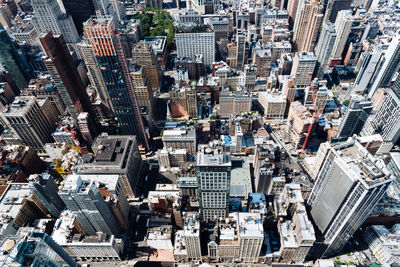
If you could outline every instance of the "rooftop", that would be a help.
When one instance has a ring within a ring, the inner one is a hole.
[[[231,161],[231,157],[229,154],[221,153],[216,150],[212,150],[211,148],[206,148],[204,152],[199,152],[197,155],[197,166],[225,166],[227,167],[232,165]]]

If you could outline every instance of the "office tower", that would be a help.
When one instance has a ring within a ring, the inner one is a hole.
[[[236,67],[242,69],[244,65],[246,62],[246,55],[245,51],[246,45],[246,33],[238,30],[236,38],[236,50],[237,48],[236,57]]]
[[[337,133],[335,139],[345,140],[349,137],[353,136],[355,134],[359,135],[368,117],[371,113],[373,109],[373,105],[370,101],[356,95],[352,97],[343,119],[340,125]]]
[[[94,155],[83,160],[76,167],[76,174],[116,174],[120,175],[122,189],[126,197],[130,198],[140,196],[143,176],[143,163],[140,154],[135,136],[98,136],[93,143],[92,148]]]
[[[163,133],[162,139],[164,147],[165,148],[181,149],[185,149],[191,155],[195,155],[197,146],[196,141],[196,130],[194,126],[188,126],[186,127],[182,127],[169,129],[165,129]]]
[[[266,78],[270,76],[272,60],[272,54],[270,49],[262,49],[258,50],[254,50],[253,56],[252,63],[256,65],[257,67],[257,73],[256,71],[257,76],[265,77]]]
[[[83,112],[78,115],[77,119],[77,123],[79,128],[79,130],[84,140],[88,146],[91,146],[95,137],[98,135],[95,124],[88,113],[87,112]]]
[[[94,119],[95,117],[93,113],[91,104],[84,85],[76,68],[73,58],[68,50],[67,45],[62,35],[53,35],[50,31],[45,35],[40,35],[40,41],[47,57],[43,60],[53,79],[56,89],[59,93],[63,102],[71,116],[76,120],[80,112],[88,112]]]
[[[66,11],[72,17],[75,26],[79,35],[83,34],[83,24],[86,20],[90,18],[90,16],[95,14],[95,10],[93,0],[62,0],[62,2],[64,6]]]
[[[296,20],[296,17],[299,4],[299,0],[292,0],[288,0],[287,7],[287,9],[289,17],[289,28],[292,29],[293,29],[294,24]],[[300,0],[301,1],[303,0]]]
[[[104,80],[102,76],[100,67],[97,62],[96,56],[92,47],[88,39],[84,39],[76,45],[79,50],[81,54],[87,69],[87,75],[89,79],[91,87],[95,90],[95,97],[100,100],[101,114],[98,114],[102,117],[110,118],[115,116],[112,103]]]
[[[230,179],[231,177],[231,158],[229,154],[226,154],[210,148],[206,148],[197,154],[197,161],[196,172],[198,180],[201,216],[203,221],[213,220],[214,221],[222,217],[223,218],[227,217],[229,210]]]
[[[295,45],[295,50],[299,52],[311,52],[313,51],[317,41],[320,26],[322,22],[323,16],[322,12],[324,8],[319,4],[318,0],[308,0],[304,2],[302,1],[299,5],[300,13],[296,17],[293,41]]]
[[[74,24],[71,16],[62,12],[61,8],[57,0],[32,0],[31,5],[35,13],[33,20],[34,25],[36,29],[39,34],[46,34],[51,31],[55,35],[63,35],[66,42],[70,44],[74,44],[78,41],[79,37],[78,33]]]
[[[317,57],[317,69],[316,78],[322,79],[327,70],[327,68],[336,38],[336,33],[335,29],[334,24],[329,21],[324,21],[323,27],[318,43],[315,50],[315,53]]]
[[[255,179],[254,183],[256,192],[270,194],[271,189],[272,185],[272,181],[273,171],[275,167],[274,160],[275,162],[275,148],[273,143],[266,143],[262,144],[257,144],[255,153],[254,174]]]
[[[286,98],[283,94],[279,93],[263,92],[259,92],[258,99],[258,101],[261,106],[264,112],[264,117],[268,119],[283,119],[284,115],[285,115],[286,105]]]
[[[32,192],[40,202],[41,204],[53,218],[58,218],[61,212],[65,207],[64,203],[58,194],[58,186],[55,182],[52,177],[49,173],[43,173],[39,174],[34,174],[29,176],[29,180],[30,184],[33,188],[32,187]]]
[[[73,212],[77,217],[78,222],[79,222],[86,234],[93,235],[97,232],[100,232],[117,235],[121,232],[118,223],[105,202],[100,192],[99,192],[97,183],[92,180],[85,180],[77,175],[71,175],[66,178],[64,185],[59,191],[59,195],[64,202],[67,208]]]
[[[343,11],[339,11],[335,24],[335,28],[337,37],[333,46],[332,55],[332,60],[338,61],[342,61],[342,57],[353,23],[355,20],[355,18],[350,10],[341,10]]]
[[[161,77],[162,73],[161,69],[154,52],[148,42],[141,41],[134,45],[132,49],[132,60],[138,65],[142,67],[149,81],[151,88],[155,91],[160,88],[161,84]]]
[[[331,23],[335,23],[337,16],[339,11],[343,10],[347,10],[350,8],[352,1],[350,0],[329,0],[327,5],[324,18],[325,22],[330,21]]]
[[[387,49],[384,53],[384,59],[383,63],[380,67],[379,72],[372,85],[368,95],[371,98],[377,89],[384,87],[388,87],[392,80],[395,74],[398,70],[400,65],[400,33],[397,33],[392,39]]]
[[[382,197],[393,180],[392,176],[382,160],[376,158],[372,155],[356,140],[350,139],[346,142],[330,146],[326,151],[324,159],[318,174],[308,202],[311,208],[311,214],[315,223],[324,236],[328,246],[325,252],[325,256],[331,255],[337,252],[344,246],[354,233],[364,222],[370,214],[373,209]]]
[[[0,65],[10,74],[12,78],[15,82],[19,90],[24,89],[28,84],[31,77],[32,77],[30,68],[27,61],[21,51],[18,50],[15,44],[11,39],[6,30],[0,24]]]
[[[190,262],[191,261],[201,260],[201,254],[200,231],[200,219],[198,213],[194,212],[187,212],[185,217],[184,220],[184,233],[183,231],[187,252],[187,258]]]
[[[50,111],[47,109],[50,101],[46,100],[37,101],[36,97],[32,96],[17,96],[12,104],[2,111],[0,115],[4,123],[3,125],[6,125],[14,130],[24,144],[32,146],[36,150],[41,150],[45,144],[54,141],[51,135],[56,127],[56,122],[58,118],[51,117]]]
[[[45,233],[40,232],[36,232],[28,228],[21,228],[16,234],[16,236],[12,236],[3,240],[2,243],[2,249],[0,257],[0,264],[4,266],[18,266],[16,265],[25,266],[66,266],[77,267],[80,265],[74,261],[72,257],[67,254],[65,250],[58,245],[52,238]]]
[[[215,33],[210,27],[206,26],[201,26],[200,28],[196,27],[192,28],[182,28],[177,30],[175,36],[176,40],[177,54],[179,58],[186,57],[194,60],[196,56],[200,54],[203,56],[203,60],[204,64],[211,65],[215,60]]]
[[[297,84],[297,89],[304,89],[305,87],[310,85],[311,79],[314,72],[315,66],[317,61],[317,57],[315,56],[313,52],[309,52],[305,53],[301,53],[297,53],[295,54],[293,66],[291,72],[291,76],[295,78],[296,86]]]
[[[389,92],[386,96],[381,107],[371,122],[373,129],[381,135],[384,141],[389,141],[395,144],[399,141],[400,135],[400,77],[396,81]]]
[[[368,91],[374,82],[375,78],[379,71],[379,67],[382,63],[383,57],[383,53],[382,48],[378,46],[371,52],[365,52],[365,56],[363,61],[359,72],[357,76],[352,89],[347,93],[347,98],[352,94],[360,94],[362,95]]]
[[[90,18],[84,25],[84,38],[88,40],[91,44],[96,57],[97,62],[99,66],[111,100],[113,107],[115,111],[122,134],[136,135],[139,141],[143,144],[146,149],[149,148],[147,136],[141,116],[140,109],[138,104],[129,72],[129,68],[127,62],[121,42],[120,35],[116,32],[114,23],[111,16],[105,16],[101,18]]]
[[[152,117],[153,117],[154,102],[153,91],[150,85],[149,79],[147,77],[145,73],[144,68],[138,65],[131,65],[130,68],[130,73],[139,107],[146,109],[146,113]]]

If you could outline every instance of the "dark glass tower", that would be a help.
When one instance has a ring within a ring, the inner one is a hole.
[[[24,89],[28,84],[32,76],[31,75],[32,72],[28,63],[21,51],[17,48],[15,43],[11,39],[6,31],[0,23],[0,63],[7,72],[10,73],[13,79],[20,90]]]
[[[106,16],[99,18],[90,18],[84,25],[84,38],[90,42],[91,44],[104,81],[122,132],[122,134],[129,135],[136,135],[138,139],[144,147],[148,148],[148,144],[147,135],[145,130],[130,74],[126,58],[124,52],[119,34],[116,32],[114,23],[111,16]]]
[[[95,8],[92,0],[62,0],[64,6],[68,14],[71,15],[79,35],[83,34],[83,23],[90,18],[90,16],[95,14]]]

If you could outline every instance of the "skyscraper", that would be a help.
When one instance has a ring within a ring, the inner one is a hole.
[[[116,220],[111,211],[105,202],[102,195],[97,188],[98,186],[94,181],[88,180],[84,180],[78,175],[69,175],[65,180],[64,186],[59,192],[60,197],[64,202],[67,208],[76,214],[78,220],[83,229],[87,234],[92,235],[96,234],[96,232],[105,232],[103,233],[118,235],[120,232],[120,228]]]
[[[87,112],[91,115],[93,119],[95,118],[89,98],[86,92],[85,86],[79,74],[72,57],[68,50],[67,45],[62,35],[53,35],[50,31],[45,35],[40,35],[40,41],[47,57],[43,61],[50,73],[63,102],[71,116],[77,121],[78,114],[82,112]]]
[[[383,63],[380,67],[379,73],[375,79],[368,94],[369,97],[371,98],[377,89],[384,87],[388,87],[398,69],[400,65],[400,33],[397,33],[392,39],[387,49],[384,53],[384,59]]]
[[[323,156],[323,162],[318,172],[317,177],[308,202],[311,208],[311,214],[315,223],[324,236],[328,244],[325,254],[326,256],[331,255],[339,251],[347,242],[358,228],[362,225],[385,192],[393,180],[392,176],[386,167],[383,161],[378,159],[373,156],[356,140],[349,140],[346,142],[329,146]]]
[[[317,64],[318,62],[316,78],[322,79],[324,75],[326,72],[329,61],[336,38],[336,33],[334,25],[329,21],[325,21],[323,25],[323,27],[321,35],[320,35],[318,43],[315,50],[315,53],[317,57]]]
[[[366,52],[359,72],[357,76],[352,89],[347,93],[347,98],[352,94],[362,94],[362,95],[368,91],[374,81],[374,76],[375,78],[379,71],[379,67],[382,63],[383,57],[383,53],[382,48],[378,46],[371,52]]]
[[[62,0],[64,6],[67,13],[70,14],[73,20],[78,33],[78,34],[82,34],[83,32],[83,24],[86,20],[90,18],[90,16],[95,14],[95,10],[93,0]]]
[[[323,16],[322,12],[323,8],[321,4],[316,0],[306,1],[302,1],[299,6],[300,12],[298,16],[296,15],[295,27],[294,31],[293,42],[294,42],[296,51],[301,52],[311,52],[313,51],[317,41],[320,26],[322,22]]]
[[[29,66],[24,56],[21,51],[18,51],[17,47],[1,24],[0,25],[0,64],[7,72],[11,74],[11,76],[20,90],[24,89],[28,84],[31,77],[31,71]]]
[[[228,215],[229,209],[230,180],[231,174],[231,158],[229,154],[225,154],[217,150],[213,150],[210,148],[206,148],[197,154],[197,163],[196,170],[198,181],[198,186],[202,219],[203,221],[216,220],[220,218],[224,218]]]
[[[130,75],[131,75],[134,86],[135,93],[138,103],[139,106],[146,109],[146,113],[153,117],[154,100],[153,95],[153,91],[150,85],[149,79],[147,77],[144,71],[144,68],[140,66],[136,65],[132,65],[131,67],[130,65]]]
[[[309,52],[307,53],[303,52],[301,53],[297,53],[295,54],[293,66],[291,72],[291,76],[295,78],[296,86],[297,84],[297,89],[304,89],[305,87],[310,85],[311,80],[311,76],[313,75],[317,59],[313,52]]]
[[[333,60],[340,61],[342,60],[342,56],[344,52],[345,46],[352,28],[353,22],[357,19],[351,14],[353,13],[349,10],[343,10],[338,12],[337,18],[335,24],[335,28],[337,36],[337,37],[333,46],[332,55]]]
[[[246,57],[245,59],[246,53],[245,54],[246,42],[246,33],[238,30],[236,38],[236,50],[237,48],[236,57],[236,67],[241,69],[243,68],[245,63],[246,63]]]
[[[35,13],[33,20],[34,25],[36,29],[39,34],[43,33],[46,34],[51,31],[55,35],[63,35],[67,43],[74,44],[78,41],[79,37],[78,33],[72,19],[72,17],[67,14],[63,13],[59,4],[56,0],[32,0],[31,4]]]
[[[109,118],[114,116],[113,105],[110,98],[105,82],[102,76],[100,68],[97,62],[95,53],[88,39],[84,39],[79,43],[77,44],[77,48],[79,49],[87,69],[87,73],[90,83],[91,87],[95,90],[96,98],[100,101],[100,105],[102,113],[101,116]]]
[[[394,144],[398,142],[400,137],[400,78],[397,79],[389,92],[386,96],[381,107],[371,122],[373,129],[381,135],[384,141],[389,141]]]
[[[335,23],[338,12],[342,10],[346,10],[350,8],[352,1],[350,0],[329,0],[327,5],[324,18],[325,22],[330,21],[331,23]]]
[[[32,231],[26,231],[29,229],[22,228],[18,233],[17,231],[17,236],[4,239],[2,243],[2,248],[3,248],[0,260],[0,264],[4,266],[13,266],[16,264],[27,266],[68,266],[75,267],[79,266],[67,252],[54,241],[50,236],[45,233]]]
[[[345,140],[355,134],[359,135],[368,117],[371,113],[373,109],[372,103],[368,100],[356,95],[351,98],[350,103],[345,114],[344,118],[343,118],[337,133],[335,139],[341,140]]]
[[[147,149],[149,147],[147,137],[136,96],[134,90],[133,84],[130,76],[129,69],[119,36],[116,32],[114,23],[111,16],[106,16],[99,18],[90,18],[84,25],[84,38],[91,42],[96,59],[105,83],[122,132],[122,134],[132,135],[136,135],[138,139]]]
[[[32,146],[35,150],[41,150],[45,144],[54,141],[51,135],[56,127],[57,118],[51,116],[46,108],[47,105],[50,105],[49,100],[43,100],[39,103],[35,96],[17,96],[12,104],[5,108],[0,115],[6,125],[14,130],[24,144]]]
[[[141,41],[134,45],[132,51],[132,58],[134,62],[140,66],[142,66],[145,73],[149,81],[151,88],[155,90],[159,89],[161,84],[161,77],[162,73],[161,69],[154,52],[148,42]]]

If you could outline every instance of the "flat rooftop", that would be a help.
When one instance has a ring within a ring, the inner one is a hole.
[[[203,152],[199,152],[197,155],[197,166],[230,166],[232,165],[231,161],[231,157],[229,154],[225,153],[218,153],[218,151],[210,149],[211,148],[206,148],[205,150],[207,151]]]

